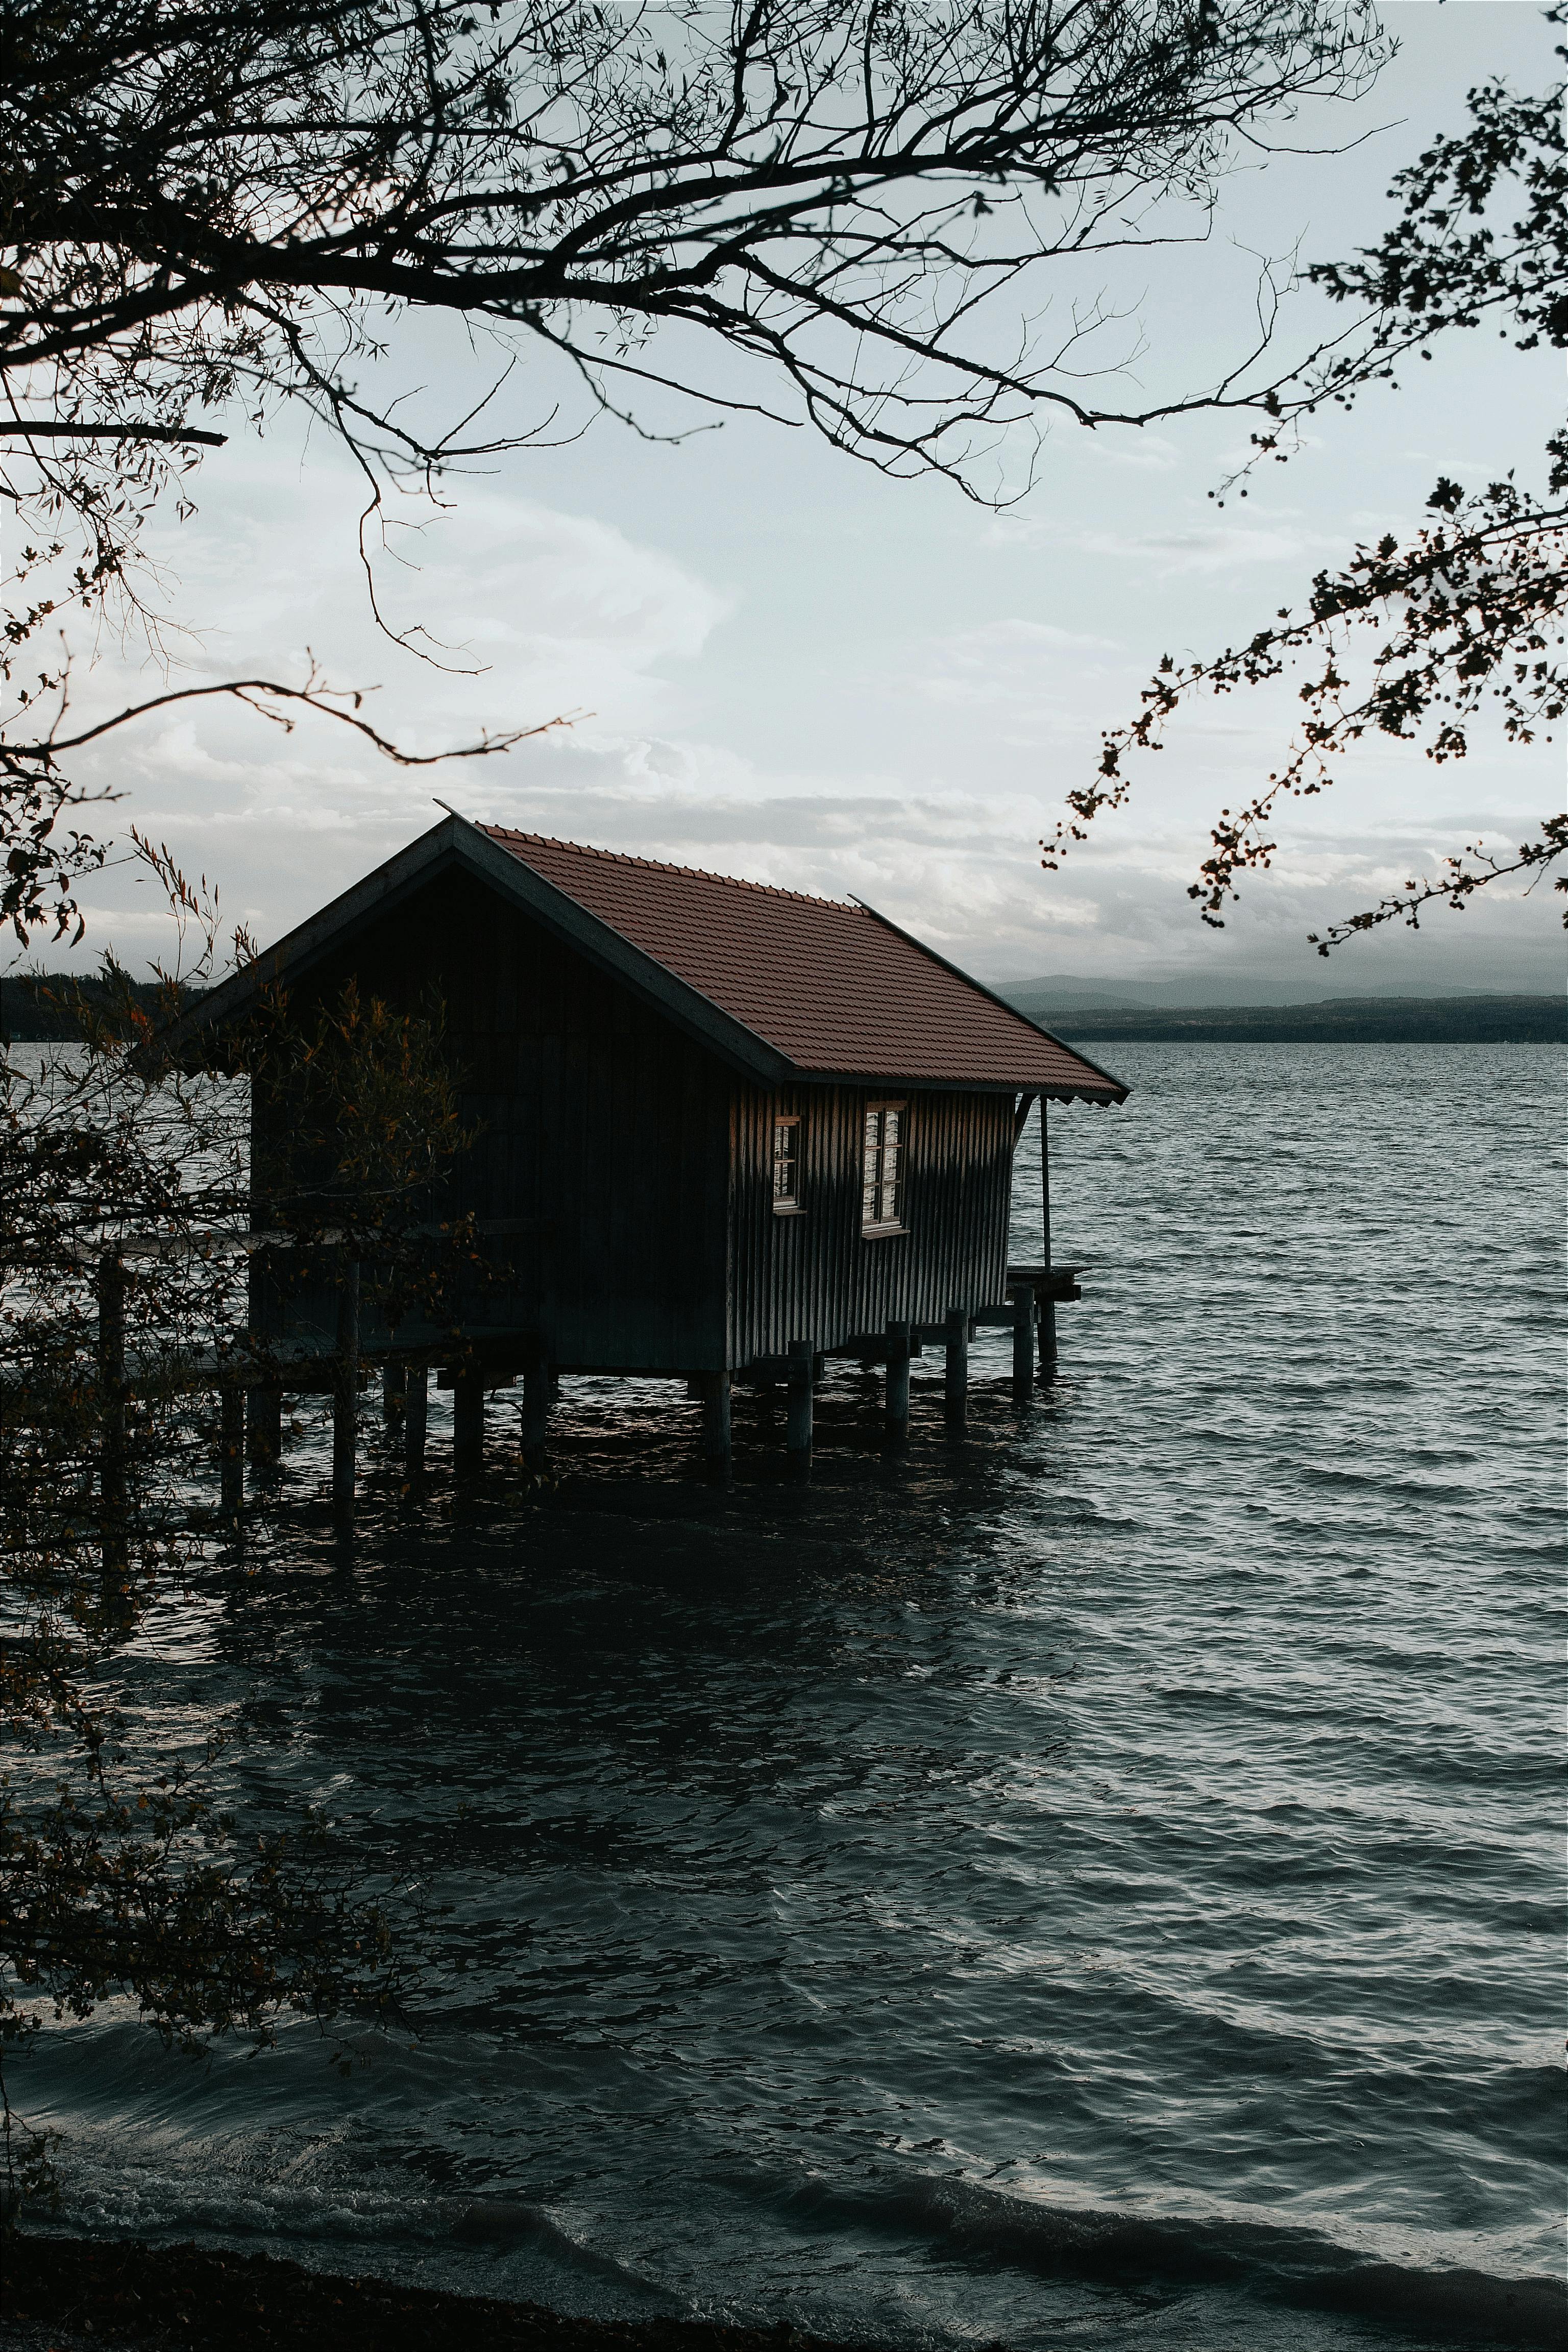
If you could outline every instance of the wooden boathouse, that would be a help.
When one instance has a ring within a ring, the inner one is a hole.
[[[406,1398],[411,1464],[422,1460],[428,1370],[455,1383],[458,1468],[478,1462],[486,1390],[524,1381],[524,1440],[537,1458],[559,1376],[584,1372],[681,1377],[704,1402],[704,1451],[719,1469],[729,1461],[731,1381],[788,1383],[790,1451],[801,1465],[810,1457],[813,1388],[829,1357],[886,1363],[888,1435],[897,1444],[908,1417],[910,1353],[945,1347],[949,1418],[963,1421],[969,1342],[977,1323],[1011,1325],[1019,1393],[1055,1361],[1055,1303],[1078,1295],[1073,1272],[1050,1264],[1047,1167],[1041,1249],[1009,1262],[1013,1155],[1032,1106],[1048,1101],[1121,1104],[1125,1087],[860,901],[841,903],[447,816],[205,998],[187,1021],[199,1033],[243,1017],[266,982],[281,982],[296,1013],[332,1002],[347,982],[409,1013],[439,1001],[473,1145],[455,1163],[438,1210],[494,1238],[506,1271],[462,1306],[460,1361],[450,1330],[344,1323],[342,1299],[268,1294],[263,1268],[253,1273],[253,1319],[278,1362],[299,1351],[298,1388],[328,1385],[308,1365],[353,1349],[354,1378],[338,1377],[340,1491],[353,1481],[353,1396],[363,1363],[389,1363],[388,1390]],[[251,1390],[252,1452],[265,1450],[276,1398]]]

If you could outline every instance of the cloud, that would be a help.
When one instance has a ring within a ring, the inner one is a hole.
[[[915,666],[899,679],[902,693],[937,711],[952,713],[970,730],[983,713],[989,727],[1004,729],[1000,740],[1037,756],[1046,734],[1079,740],[1099,703],[1100,683],[1122,668],[1122,649],[1112,637],[1010,616],[926,643]]]
[[[941,653],[951,663],[961,666],[993,667],[999,661],[1027,660],[1043,654],[1086,651],[1117,653],[1122,649],[1115,639],[1016,617],[996,620],[975,628],[952,635],[942,641]]]
[[[1183,573],[1221,573],[1268,563],[1299,562],[1311,548],[1331,543],[1294,530],[1237,524],[1209,526],[1139,534],[1091,531],[1079,535],[1073,543],[1085,552],[1155,568],[1163,578]]]

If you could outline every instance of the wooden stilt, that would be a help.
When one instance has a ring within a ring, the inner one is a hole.
[[[97,1280],[99,1323],[99,1378],[101,1402],[100,1483],[102,1567],[106,1576],[118,1576],[125,1570],[129,1556],[126,1465],[125,1274],[122,1260],[112,1252],[100,1257]]]
[[[283,1320],[282,1298],[272,1250],[263,1245],[253,1252],[248,1264],[248,1316],[253,1342],[263,1360],[281,1339]],[[250,1388],[246,1393],[246,1416],[249,1458],[257,1472],[270,1473],[279,1465],[282,1447],[282,1391],[280,1387]]]
[[[945,1417],[949,1428],[962,1429],[966,1423],[968,1378],[968,1313],[963,1307],[951,1307],[945,1318]]]
[[[800,1339],[790,1343],[787,1401],[787,1453],[790,1470],[798,1476],[809,1475],[813,1442],[814,1374],[814,1352],[809,1340]]]
[[[402,1359],[394,1357],[387,1360],[383,1368],[383,1408],[385,1425],[389,1436],[394,1436],[401,1430],[405,1410],[406,1368]]]
[[[245,1391],[234,1383],[224,1384],[220,1392],[220,1509],[226,1519],[237,1523],[242,1510],[244,1495]]]
[[[427,1420],[428,1367],[422,1364],[405,1366],[404,1437],[405,1475],[410,1483],[416,1483],[424,1477]]]
[[[454,1413],[454,1475],[459,1479],[475,1479],[482,1470],[485,1393],[481,1373],[476,1367],[456,1370],[453,1383]]]
[[[1054,1379],[1058,1367],[1057,1307],[1053,1299],[1047,1297],[1038,1302],[1038,1354],[1040,1376],[1043,1381]]]
[[[1052,1264],[1052,1241],[1050,1196],[1048,1127],[1046,1098],[1042,1093],[1039,1107],[1043,1243],[1042,1264],[1049,1273]],[[1056,1301],[1047,1296],[1039,1302],[1038,1338],[1039,1368],[1042,1380],[1054,1378],[1058,1363]]]
[[[246,1392],[245,1408],[250,1461],[258,1472],[275,1471],[281,1458],[282,1391],[279,1388],[253,1388]]]
[[[732,1466],[731,1387],[730,1371],[725,1370],[702,1375],[703,1422],[702,1448],[710,1476],[720,1482],[728,1478]]]
[[[1022,1283],[1013,1286],[1013,1389],[1015,1402],[1026,1402],[1033,1395],[1035,1340],[1034,1327],[1035,1292],[1032,1285]]]
[[[531,1470],[542,1469],[546,1460],[549,1412],[555,1387],[550,1366],[542,1361],[525,1371],[523,1380],[522,1450],[525,1465]]]
[[[335,1516],[344,1522],[353,1517],[355,1500],[359,1369],[360,1265],[357,1260],[343,1264],[337,1302],[336,1359],[333,1416],[332,1503]]]
[[[885,1429],[886,1442],[891,1449],[902,1448],[908,1438],[910,1409],[910,1326],[907,1319],[889,1319],[886,1326],[887,1357]]]

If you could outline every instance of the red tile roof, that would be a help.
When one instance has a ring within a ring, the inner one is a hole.
[[[929,1083],[1008,1087],[1118,1102],[1127,1089],[865,908],[488,825],[486,835],[806,1073]]]

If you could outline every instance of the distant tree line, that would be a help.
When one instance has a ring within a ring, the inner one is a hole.
[[[1017,995],[1020,1009],[1076,1045],[1093,1041],[1290,1044],[1509,1043],[1568,1042],[1568,1005],[1560,996],[1494,995],[1436,999],[1338,999],[1314,1004],[1173,1009],[1054,1007]]]

